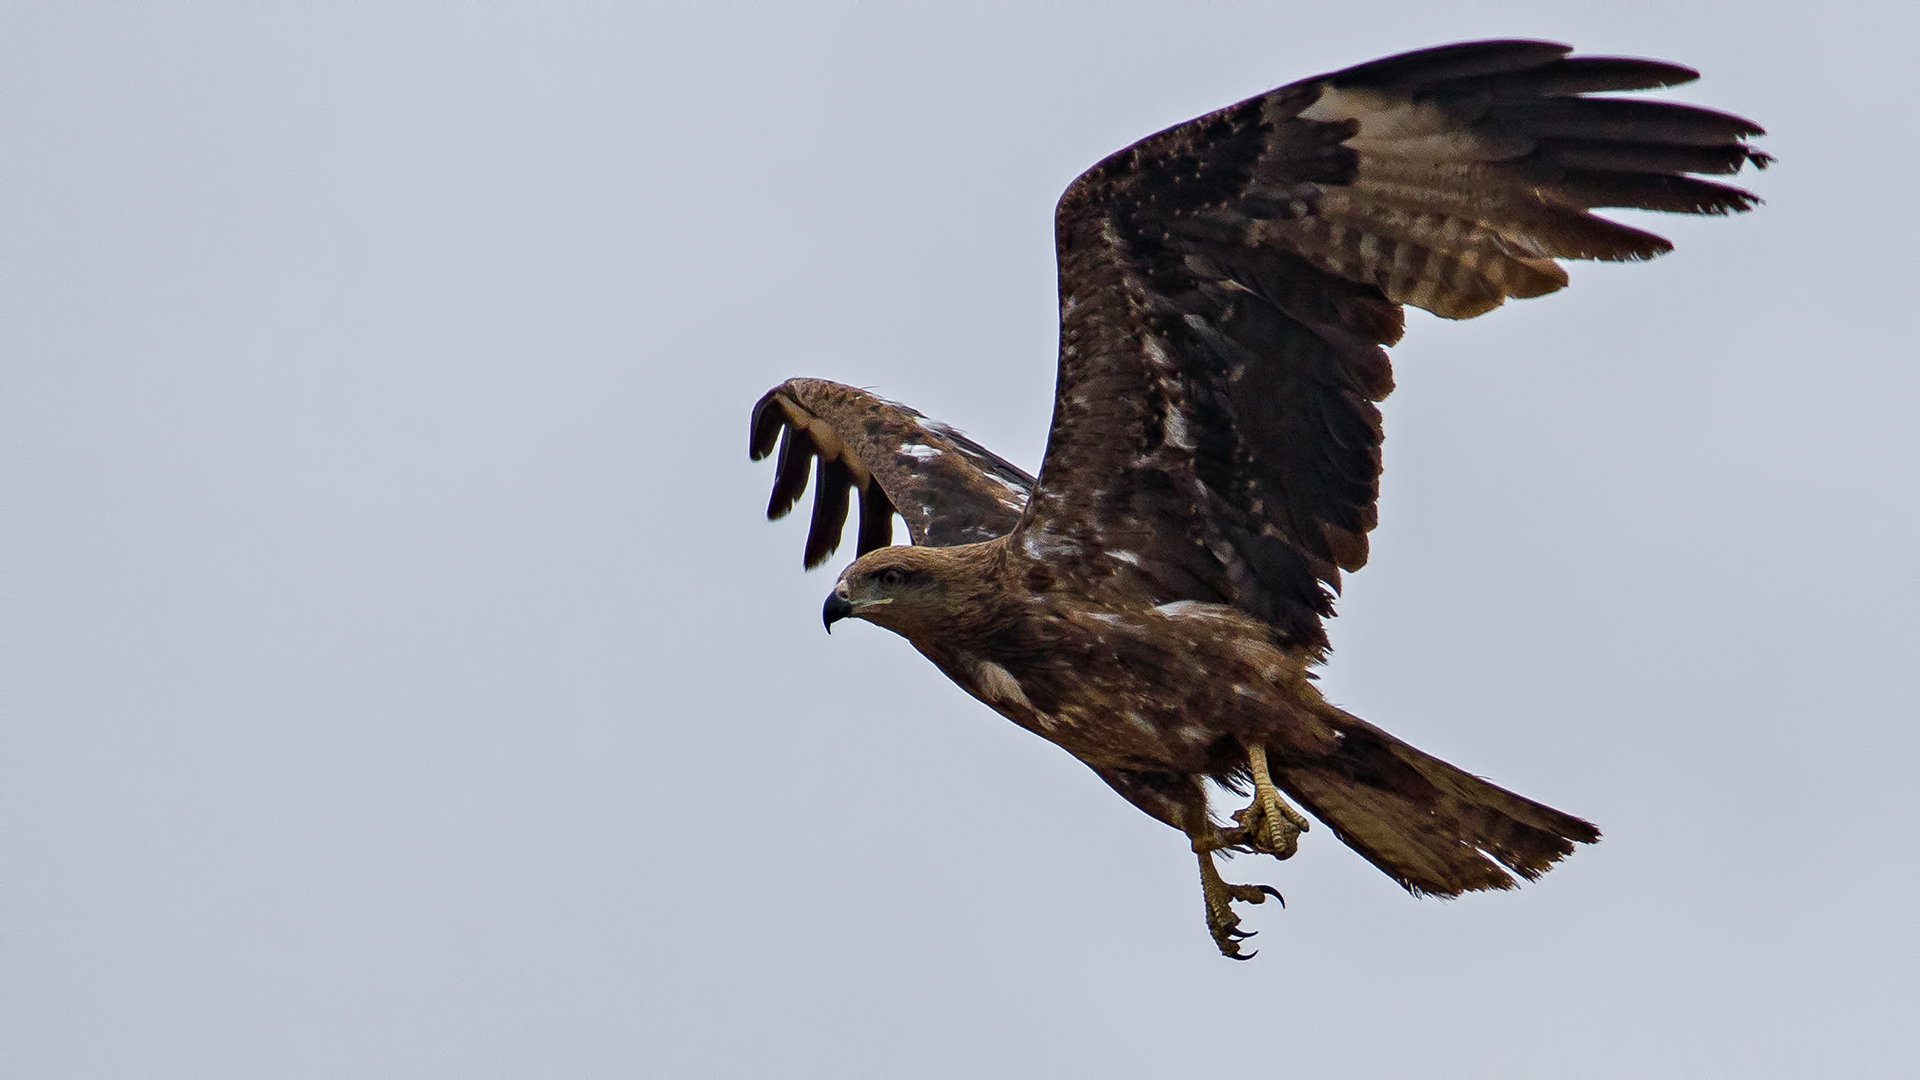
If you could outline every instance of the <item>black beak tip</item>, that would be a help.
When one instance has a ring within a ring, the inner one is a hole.
[[[836,622],[853,614],[853,606],[848,599],[836,592],[829,595],[823,607],[823,621],[827,632],[831,634],[831,627]]]

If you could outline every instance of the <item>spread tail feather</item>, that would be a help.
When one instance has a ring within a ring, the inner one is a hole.
[[[1342,841],[1414,894],[1453,896],[1469,891],[1513,888],[1515,874],[1532,881],[1575,850],[1574,843],[1595,843],[1601,834],[1593,824],[1512,793],[1423,752],[1352,715],[1324,705],[1340,737],[1336,751],[1309,762],[1275,769],[1275,783],[1331,828]]]

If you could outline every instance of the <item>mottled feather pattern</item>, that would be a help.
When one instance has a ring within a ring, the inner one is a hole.
[[[1592,214],[1599,206],[1720,214],[1749,210],[1757,199],[1714,179],[1769,160],[1746,145],[1761,130],[1745,119],[1689,106],[1588,96],[1681,85],[1697,77],[1687,67],[1645,60],[1576,57],[1552,42],[1488,41],[1422,50],[1294,83],[1150,136],[1094,165],[1066,190],[1055,213],[1061,331],[1054,413],[1039,482],[954,431],[864,391],[818,380],[791,380],[766,394],[752,416],[752,456],[779,453],[769,517],[787,514],[816,477],[806,562],[816,566],[838,543],[852,490],[861,492],[860,558],[840,575],[822,617],[865,619],[903,635],[955,682],[1008,719],[1066,749],[1139,809],[1186,833],[1200,860],[1213,940],[1227,956],[1241,957],[1230,901],[1257,902],[1266,894],[1219,881],[1210,852],[1223,849],[1292,855],[1265,800],[1284,790],[1362,856],[1414,894],[1510,888],[1599,837],[1597,827],[1466,773],[1325,702],[1312,681],[1342,575],[1366,564],[1382,465],[1381,402],[1394,387],[1386,348],[1403,336],[1405,303],[1457,319],[1566,286],[1565,259],[1645,260],[1669,249],[1664,238]],[[1207,781],[1256,792],[1230,828],[1210,814]],[[913,530],[915,547],[886,547],[894,507]]]
[[[1341,572],[1365,565],[1381,467],[1379,402],[1393,385],[1384,349],[1401,335],[1403,302],[1458,319],[1565,286],[1560,258],[1642,259],[1669,249],[1666,240],[1589,213],[1609,204],[1710,214],[1752,207],[1753,195],[1684,173],[1726,174],[1767,159],[1744,145],[1760,128],[1737,117],[1673,103],[1592,98],[1579,94],[1677,85],[1696,77],[1690,69],[1651,61],[1567,57],[1568,47],[1544,42],[1490,42],[1424,51],[1295,83],[1149,137],[1091,168],[1064,194],[1056,215],[1063,317],[1059,391],[1039,488],[1020,531],[1048,533],[1052,548],[1152,556],[1100,562],[1115,584],[1159,602],[1186,599],[1234,604],[1271,623],[1287,639],[1319,650]]]
[[[1017,521],[1033,485],[1033,478],[962,434],[911,409],[859,389],[824,380],[794,378],[768,391],[752,411],[749,452],[756,461],[778,449],[776,478],[768,511],[770,521],[785,516],[807,489],[809,462],[817,462],[813,512],[803,561],[809,569],[820,564],[837,549],[848,512],[850,491],[860,492],[858,555],[892,543],[892,516],[898,511],[916,544],[942,546],[978,542],[1006,534]]]

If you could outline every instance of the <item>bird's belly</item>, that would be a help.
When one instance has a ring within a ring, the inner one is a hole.
[[[1215,760],[1233,755],[1219,744],[1231,738],[1232,724],[1222,722],[1224,717],[1147,707],[1129,707],[1123,704],[1110,709],[1071,708],[1054,715],[1052,727],[1040,733],[1084,761],[1102,768],[1197,773],[1215,772]]]
[[[1181,639],[1179,647],[1077,650],[1073,663],[1040,670],[1002,668],[1026,700],[980,696],[1002,714],[1087,762],[1102,768],[1210,774],[1241,760],[1237,740],[1245,733],[1268,727],[1287,712],[1283,689],[1244,666],[1197,655],[1191,644]]]
[[[1277,648],[1266,625],[1222,605],[1181,602],[1132,608],[1058,606],[1032,614],[979,651],[921,647],[950,677],[994,710],[1098,768],[1219,774],[1245,766],[1244,744],[1256,739],[1282,753],[1311,727],[1310,715],[1317,696],[1305,678],[1307,657]]]

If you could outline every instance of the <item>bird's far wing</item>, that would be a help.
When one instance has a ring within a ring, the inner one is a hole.
[[[946,425],[859,389],[824,380],[792,379],[768,391],[754,407],[751,418],[750,457],[760,461],[778,448],[776,475],[768,512],[769,521],[784,518],[807,488],[810,461],[818,459],[816,493],[803,563],[811,570],[838,548],[849,507],[849,490],[860,492],[859,555],[892,542],[892,515],[897,511],[907,523],[915,545],[950,546],[987,540],[1007,534],[1019,519],[1035,479]]]
[[[1365,564],[1381,469],[1379,402],[1393,387],[1385,346],[1402,335],[1404,303],[1459,319],[1566,284],[1558,258],[1645,259],[1670,249],[1665,239],[1589,214],[1595,206],[1717,214],[1751,209],[1754,195],[1688,174],[1730,174],[1768,161],[1744,142],[1763,131],[1745,119],[1677,104],[1586,95],[1678,85],[1697,77],[1691,69],[1649,60],[1569,57],[1566,45],[1496,40],[1423,50],[1299,82],[1156,134],[1100,162],[1070,185],[1056,212],[1062,335],[1057,400],[1038,486],[1014,540],[1017,549],[1154,597],[1232,603],[1269,622],[1290,640],[1321,649],[1339,573]]]

